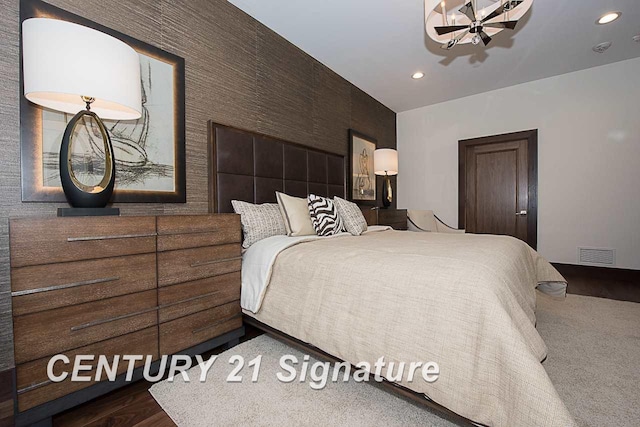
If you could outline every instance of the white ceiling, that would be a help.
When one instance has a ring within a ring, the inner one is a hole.
[[[640,0],[535,0],[529,13],[523,18],[514,32],[504,31],[495,37],[489,47],[465,45],[456,47],[450,51],[443,50],[424,33],[424,0],[228,0],[396,112],[400,112],[444,101],[640,56],[640,44],[632,40],[633,35],[640,34]],[[614,10],[622,11],[622,17],[609,25],[596,25],[595,20],[605,13]],[[597,54],[590,49],[603,41],[613,41],[613,46],[603,54]],[[416,71],[423,71],[426,77],[416,81],[409,77]]]

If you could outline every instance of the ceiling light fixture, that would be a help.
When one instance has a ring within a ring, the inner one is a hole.
[[[482,42],[485,46],[489,44],[494,36],[506,29],[514,30],[518,21],[528,12],[534,0],[499,0],[494,3],[488,2],[483,2],[488,5],[480,8],[478,4],[481,0],[470,0],[459,9],[447,15],[447,1],[435,0],[424,0],[425,12],[425,30],[431,39],[441,44],[441,48],[449,50],[459,44],[471,43],[476,45]]]
[[[603,53],[612,46],[612,43],[610,42],[603,42],[605,43],[601,43],[593,47],[592,50],[597,53]]]
[[[610,23],[616,20],[621,16],[621,12],[610,12],[600,17],[596,22],[597,24],[602,25]]]
[[[424,73],[420,72],[417,72],[415,73],[411,76],[413,79],[420,79],[424,77]]]

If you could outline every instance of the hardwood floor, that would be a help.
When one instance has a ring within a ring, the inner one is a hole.
[[[146,381],[141,380],[72,409],[59,414],[53,418],[53,427],[172,427],[176,425],[162,409],[148,391],[152,384]],[[246,334],[240,341],[244,342],[262,334],[258,329],[246,325]],[[204,354],[206,356],[222,353],[226,348],[220,347]]]
[[[13,415],[14,407],[14,390],[15,386],[14,379],[14,368],[0,372],[0,427],[9,427],[14,425],[14,419]]]
[[[554,267],[563,275],[568,282],[567,293],[626,301],[640,303],[640,270],[634,270],[577,265],[553,263]]]
[[[61,427],[132,426],[156,425],[161,426],[174,426],[174,424],[157,403],[148,391],[152,384],[145,381],[140,381],[122,388],[111,393],[54,417],[52,425]],[[153,424],[147,424],[153,419]]]

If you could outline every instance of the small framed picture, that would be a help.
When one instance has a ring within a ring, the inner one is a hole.
[[[351,129],[349,131],[349,172],[348,179],[349,196],[351,200],[365,204],[370,204],[374,205],[376,201],[376,177],[374,173],[374,153],[378,140]]]

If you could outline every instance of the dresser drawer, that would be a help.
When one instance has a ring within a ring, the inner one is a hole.
[[[226,244],[228,245],[201,247],[201,248],[185,249],[158,253],[158,282],[159,286],[163,286],[215,276],[241,270],[241,248],[240,244]]]
[[[158,242],[158,251],[162,251],[218,245],[241,242],[241,228],[239,215],[233,214],[219,214],[214,216],[210,215],[176,216],[163,216],[157,218]]]
[[[232,302],[224,305],[203,311],[165,323],[160,324],[159,328],[160,340],[160,354],[172,354],[191,347],[235,329],[242,327],[242,318],[240,304],[237,302]]]
[[[163,323],[177,318],[231,302],[240,300],[241,278],[240,272],[235,272],[218,276],[160,288],[158,292],[159,310],[159,322]]]
[[[51,382],[47,375],[47,365],[50,359],[48,356],[28,363],[18,365],[16,369],[19,411],[23,411],[73,392],[97,384],[93,381],[87,382],[72,382],[70,374],[64,381],[57,383]],[[65,365],[58,361],[54,367],[54,374],[59,376],[62,371],[71,372],[76,355],[95,355],[94,362],[83,362],[94,366],[100,355],[106,356],[110,364],[113,360],[114,355],[147,355],[152,355],[154,360],[158,360],[158,334],[157,327],[153,326],[142,330],[63,353],[70,359],[70,365]],[[118,375],[127,371],[128,363],[121,360],[118,366]],[[83,372],[82,376],[95,378],[95,368],[89,371]],[[136,361],[136,367],[144,365],[144,361]],[[103,370],[101,378],[105,380],[106,376]]]
[[[12,269],[11,274],[13,316],[84,303],[156,288],[156,254],[146,254],[55,264],[50,264],[17,268]]]
[[[149,327],[157,324],[157,290],[153,290],[82,304],[14,317],[14,340],[16,365],[22,363],[87,345]]]
[[[155,217],[80,217],[76,218],[14,219],[10,220],[10,245],[11,267],[17,267],[100,258],[155,252],[156,248]]]

